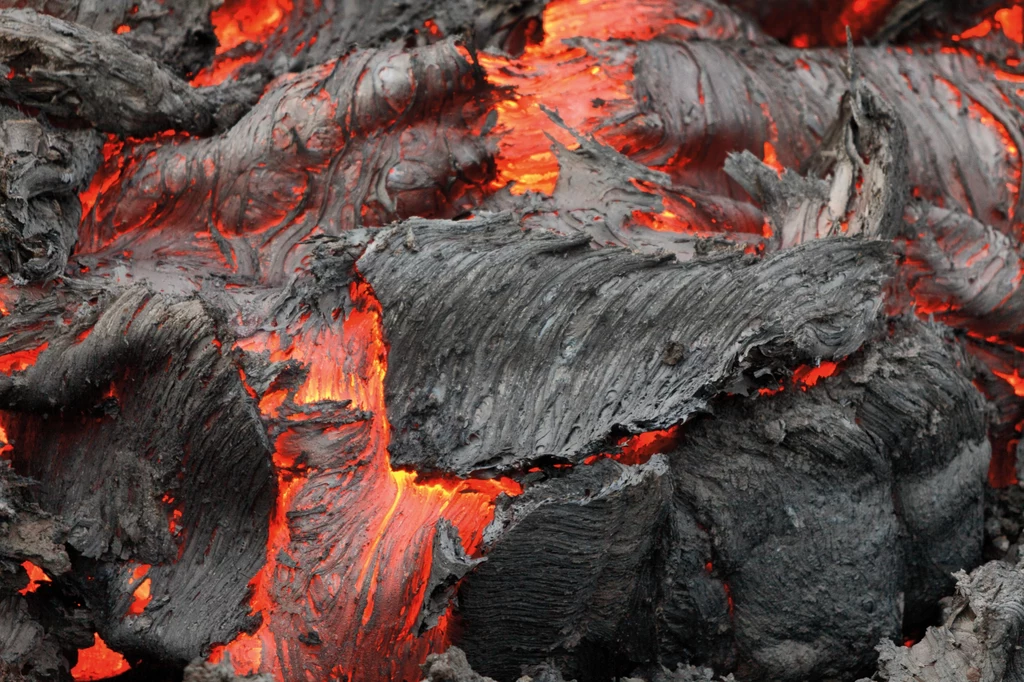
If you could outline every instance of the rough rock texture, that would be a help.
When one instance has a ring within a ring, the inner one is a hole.
[[[192,661],[184,670],[183,682],[273,682],[272,675],[236,675],[230,663],[230,655],[219,664],[211,664],[199,659]]]
[[[20,8],[33,10],[107,34],[118,32],[118,39],[128,44],[131,50],[143,53],[161,62],[181,78],[197,71],[211,61],[217,43],[210,20],[210,12],[215,3],[211,0],[77,0],[0,0],[0,9]]]
[[[988,8],[994,9],[1003,4],[995,0],[876,0],[872,2],[857,2],[853,0],[723,0],[725,4],[751,17],[768,34],[786,42],[799,42],[802,46],[841,45],[846,42],[846,27],[850,26],[854,39],[874,43],[889,41],[898,38],[905,40],[919,40],[951,35],[976,24]]]
[[[494,211],[514,211],[521,214],[524,228],[550,230],[569,237],[588,235],[594,244],[623,246],[633,251],[674,254],[677,260],[684,261],[716,249],[733,248],[738,244],[763,245],[766,214],[752,204],[674,184],[667,173],[652,170],[593,138],[575,134],[576,149],[571,150],[555,140],[551,142],[559,165],[558,178],[551,196],[535,193],[520,197],[505,191],[494,193],[483,202],[482,208]],[[657,214],[670,208],[681,223],[705,228],[691,232],[669,231],[638,221],[637,214]]]
[[[846,50],[804,51],[710,42],[681,45],[652,41],[629,46],[610,42],[584,44],[597,63],[606,65],[623,60],[634,63],[631,98],[606,103],[602,110],[612,121],[600,125],[599,139],[615,145],[627,140],[632,160],[667,171],[676,183],[727,196],[742,196],[722,171],[727,154],[745,149],[761,154],[766,142],[772,145],[782,166],[799,170],[815,153],[836,119],[836,101],[849,84]],[[907,182],[922,198],[970,211],[978,218],[1004,231],[1020,211],[1020,158],[1008,148],[1023,148],[1022,115],[1014,104],[1016,85],[993,75],[971,55],[953,51],[908,51],[858,47],[854,54],[866,87],[880,94],[906,127],[909,154]]]
[[[988,458],[981,401],[956,363],[962,359],[934,333],[919,327],[892,345],[871,346],[836,379],[825,379],[805,393],[795,388],[747,409],[735,404],[688,428],[685,443],[671,458],[676,484],[677,509],[689,510],[691,521],[679,530],[684,558],[694,535],[710,543],[709,554],[683,562],[678,560],[666,614],[665,651],[695,651],[697,659],[719,669],[736,669],[744,677],[800,680],[813,675],[840,676],[871,664],[873,642],[884,636],[898,636],[902,625],[928,619],[934,604],[950,587],[949,573],[980,561],[983,480]],[[706,603],[706,588],[691,585],[703,559],[712,564],[711,575],[727,586],[732,603],[723,639],[692,625]],[[754,505],[766,512],[753,518],[744,513]]]
[[[469,664],[465,654],[459,647],[452,646],[446,652],[435,654],[430,654],[421,667],[425,676],[422,682],[494,682],[494,680],[475,673]]]
[[[394,463],[461,474],[484,468],[507,469],[546,455],[576,462],[607,444],[610,436],[667,428],[704,409],[709,396],[769,366],[843,357],[858,348],[874,329],[887,262],[885,243],[854,240],[819,241],[759,262],[733,252],[682,265],[613,248],[591,250],[588,237],[566,239],[539,232],[523,233],[508,215],[454,223],[409,222],[381,233],[357,264],[383,304],[385,337],[390,345],[390,368],[386,383],[389,417],[394,429],[391,450]],[[567,403],[565,394],[582,398]]]
[[[453,603],[457,605],[455,598],[457,584],[467,573],[484,560],[480,558],[474,559],[467,555],[462,545],[458,530],[448,519],[440,519],[437,524],[431,555],[431,568],[427,583],[423,608],[420,616],[418,629],[420,633],[437,625],[440,618]]]
[[[981,336],[995,336],[1017,343],[1024,343],[1024,288],[1020,287],[1020,274],[1024,269],[1024,260],[1018,240],[961,212],[943,209],[917,202],[908,206],[905,232],[908,236],[905,251],[907,262],[904,271],[909,286],[919,306],[951,326],[967,327]]]
[[[80,253],[106,255],[130,249],[137,258],[160,267],[170,234],[176,239],[178,263],[186,259],[197,268],[220,271],[246,283],[257,277],[281,286],[306,255],[299,243],[314,231],[332,236],[361,226],[385,224],[408,216],[455,217],[479,202],[483,185],[494,176],[488,141],[475,135],[470,125],[491,97],[482,73],[451,40],[415,50],[361,50],[317,68],[279,80],[250,112],[227,133],[210,139],[176,139],[172,145],[145,144],[132,148],[116,190],[99,199],[82,223]],[[175,263],[167,269],[178,276]]]
[[[1024,678],[1024,663],[1020,653],[1024,637],[1024,564],[1014,565],[993,560],[969,574],[962,571],[957,573],[956,595],[952,599],[942,626],[928,628],[925,638],[911,647],[901,647],[887,639],[879,645],[879,670],[873,679],[891,682],[952,682],[962,680],[982,682],[1017,682]]]
[[[725,171],[762,205],[771,217],[772,236],[765,245],[772,249],[785,248],[813,239],[842,234],[890,240],[899,234],[907,195],[907,135],[905,125],[889,103],[859,79],[857,62],[850,49],[851,86],[840,102],[839,115],[810,164],[813,176],[805,178],[788,171],[782,174],[763,163],[749,151],[730,155],[725,162]]]
[[[492,678],[482,676],[475,672],[469,664],[464,652],[458,646],[452,646],[442,654],[430,654],[422,667],[426,676],[422,682],[495,682]],[[711,669],[685,665],[679,665],[674,671],[663,667],[652,672],[640,671],[628,677],[617,678],[622,682],[704,682],[734,682],[733,675],[718,677]],[[536,665],[522,665],[523,674],[516,682],[567,682],[559,669],[549,662]]]
[[[259,63],[241,70],[242,79],[263,70],[276,75],[330,60],[354,47],[381,47],[404,43],[407,47],[428,45],[448,36],[466,35],[475,47],[520,55],[528,45],[540,42],[543,36],[541,13],[550,2],[546,0],[437,0],[425,3],[410,3],[392,0],[382,2],[325,0],[293,0],[293,9],[259,45],[247,41],[225,53],[226,57],[261,56]],[[645,9],[661,14],[671,27],[666,37],[679,41],[718,39],[762,40],[763,36],[753,23],[714,0],[675,0],[666,4],[647,0]],[[615,3],[602,0],[592,11],[614,8]],[[634,17],[625,16],[625,22],[637,21]]]
[[[3,105],[0,109],[0,271],[20,283],[40,281],[62,276],[70,253],[77,240],[81,208],[76,192],[84,188],[99,162],[100,136],[90,130],[60,130]]]
[[[112,296],[95,290],[78,301],[49,299],[21,305],[0,321],[4,338],[1,353],[38,353],[34,366],[0,378],[0,397],[7,439],[18,444],[12,459],[17,470],[39,481],[34,497],[40,507],[68,524],[67,543],[79,556],[75,574],[96,574],[96,581],[78,583],[79,598],[90,604],[100,632],[109,645],[130,649],[141,647],[165,659],[186,662],[201,654],[211,642],[228,640],[242,627],[248,627],[248,582],[264,560],[268,517],[275,493],[268,438],[253,403],[244,390],[237,365],[220,341],[217,319],[200,299],[174,299],[137,285]],[[124,618],[133,600],[133,571],[142,564],[153,565],[143,572],[152,582],[152,602],[141,615]],[[41,328],[30,325],[53,307],[78,313],[74,323]],[[212,489],[230,493],[212,499]]]
[[[871,645],[927,625],[955,570],[979,561],[985,418],[972,378],[993,400],[988,426],[1001,455],[1016,449],[1023,409],[1015,390],[1019,257],[1021,110],[1015,73],[962,49],[859,49],[804,51],[779,46],[735,13],[701,0],[410,3],[319,0],[254,3],[272,17],[247,40],[225,47],[246,20],[245,2],[226,2],[210,22],[207,3],[27,1],[53,17],[17,10],[0,15],[0,93],[22,108],[2,123],[0,287],[0,456],[36,480],[10,479],[27,497],[0,514],[0,675],[67,678],[67,668],[96,632],[131,660],[135,677],[180,674],[186,662],[229,639],[282,679],[415,680],[419,661],[459,640],[480,672],[505,679],[605,681],[610,676],[704,681],[729,670],[745,680],[847,678],[871,667]],[[247,62],[236,82],[194,89],[181,78],[211,57],[210,24],[226,43],[216,63]],[[911,302],[973,335],[955,343],[932,327],[884,319]],[[107,139],[76,238],[77,193],[99,138],[94,129],[150,139]],[[682,438],[659,456],[629,458],[621,440],[666,428]],[[425,672],[481,682],[453,652]],[[26,559],[40,564],[53,580],[24,595]],[[188,676],[230,679],[225,666],[191,665]],[[910,282],[885,281],[898,248]],[[744,151],[741,173],[723,172],[728,155]],[[515,142],[524,128],[539,139],[536,149]],[[152,587],[152,601],[138,606],[140,579]],[[843,19],[849,1],[815,15]],[[904,212],[908,188],[923,198]]]
[[[488,533],[491,546],[485,561],[468,577],[460,596],[460,613],[467,630],[459,643],[479,670],[500,680],[514,679],[523,663],[540,663],[552,656],[584,679],[599,679],[629,671],[616,669],[625,661],[643,662],[654,658],[655,587],[658,579],[653,565],[658,539],[666,522],[672,487],[666,460],[657,456],[644,465],[628,467],[608,458],[533,487],[497,511]],[[569,651],[577,656],[571,663],[566,659]]]
[[[60,604],[47,585],[41,585],[36,592],[20,594],[29,581],[22,563],[28,561],[45,571],[48,576],[58,577],[71,571],[71,563],[65,548],[68,530],[59,519],[45,512],[30,500],[31,480],[15,475],[8,462],[0,461],[0,679],[20,680],[23,669],[30,674],[29,679],[54,679],[67,674],[68,666],[64,654],[69,647],[77,643],[86,647],[91,640],[89,617],[83,610],[71,610]]]
[[[199,133],[211,132],[214,121],[211,103],[198,91],[151,59],[132,50],[114,35],[100,33],[79,25],[28,10],[1,10],[0,15],[0,61],[10,72],[7,78],[0,80],[0,96],[58,117],[84,120],[102,131],[125,135],[143,136],[170,129]]]
[[[803,680],[813,676],[840,677],[873,666],[875,642],[931,617],[936,601],[951,588],[951,572],[976,565],[981,559],[982,492],[988,457],[981,400],[960,368],[962,353],[936,329],[915,323],[899,331],[893,342],[870,345],[835,378],[821,379],[812,388],[795,382],[770,399],[722,399],[712,406],[715,414],[687,424],[681,444],[664,458],[656,457],[638,470],[658,473],[657,492],[606,481],[639,473],[607,459],[574,468],[508,501],[497,513],[486,537],[488,560],[466,578],[459,608],[467,627],[459,642],[478,671],[501,680],[511,679],[521,663],[555,658],[564,672],[586,680],[606,679],[609,672],[660,663],[671,667],[691,660],[750,679]],[[615,521],[632,490],[644,500],[621,528]],[[587,555],[596,538],[603,538],[602,561]],[[641,548],[626,553],[631,538],[646,538]],[[598,512],[597,502],[616,510]],[[643,585],[654,579],[661,589]]]

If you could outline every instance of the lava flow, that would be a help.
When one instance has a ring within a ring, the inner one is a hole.
[[[522,489],[510,479],[482,480],[439,479],[421,482],[415,473],[392,469],[387,456],[389,429],[382,392],[387,360],[378,304],[368,286],[354,283],[349,293],[354,306],[346,318],[321,320],[307,315],[287,331],[292,343],[282,348],[280,334],[261,334],[239,342],[250,353],[265,347],[273,360],[299,360],[307,369],[306,381],[295,391],[273,390],[262,396],[261,409],[267,419],[278,424],[274,462],[278,475],[278,502],[270,527],[266,564],[253,581],[252,609],[262,615],[262,625],[254,635],[244,635],[213,653],[215,662],[227,651],[238,672],[267,671],[281,679],[290,670],[318,671],[317,679],[417,679],[418,663],[431,651],[443,650],[449,642],[451,621],[447,613],[421,637],[419,620],[431,567],[431,546],[439,519],[448,519],[458,530],[466,553],[477,554],[498,494],[517,495]],[[343,411],[354,408],[366,415],[348,424]]]
[[[217,137],[201,137],[168,131],[143,140],[107,136],[102,165],[80,197],[83,215],[71,267],[95,280],[151,279],[152,290],[225,304],[212,326],[228,328],[237,341],[205,341],[202,348],[227,363],[238,400],[251,414],[271,459],[274,491],[265,544],[248,573],[250,628],[233,639],[222,630],[209,658],[230,661],[240,675],[265,671],[278,680],[417,680],[426,654],[447,649],[459,629],[449,594],[437,595],[431,576],[439,534],[456,531],[467,558],[484,556],[484,534],[502,497],[524,492],[516,480],[425,476],[391,466],[385,386],[389,358],[379,300],[358,274],[334,309],[301,288],[313,280],[313,245],[411,217],[456,219],[502,198],[517,197],[532,209],[554,199],[563,175],[559,148],[600,147],[632,173],[608,196],[656,195],[661,206],[624,209],[626,226],[700,238],[723,235],[734,246],[753,234],[752,262],[776,234],[767,214],[722,170],[729,153],[750,151],[779,177],[812,157],[834,117],[839,92],[850,80],[838,52],[794,49],[843,42],[849,26],[857,37],[880,25],[892,0],[849,0],[818,36],[796,35],[782,48],[732,13],[660,0],[551,0],[526,31],[518,54],[482,51],[443,37],[433,20],[424,24],[431,41],[414,54],[358,49],[296,74],[283,69],[248,114]],[[889,64],[865,47],[865,68],[894,101],[943,133],[911,141],[922,150],[910,172],[925,198],[952,197],[969,216],[1020,236],[1021,159],[1019,134],[1002,110],[1021,111],[998,87],[1014,78],[968,50],[966,41],[995,33],[1023,42],[1021,7],[1002,9],[937,50],[894,50]],[[294,46],[281,39],[319,0],[226,0],[211,15],[219,45],[212,65],[194,75],[192,95],[249,72],[245,66],[286,61],[312,46],[315,35]],[[160,559],[122,567],[120,622],[139,626],[161,606]],[[681,444],[681,427],[619,439],[614,452],[587,457],[585,465],[609,458],[636,466]],[[72,672],[79,681],[127,671],[128,662],[97,635]],[[843,361],[797,367],[790,381],[759,389],[760,396],[803,391],[843,369]],[[24,372],[44,354],[67,350],[41,340],[0,355],[0,375]],[[160,490],[173,543],[190,533],[181,505],[194,502]],[[963,305],[909,286],[921,316],[955,314]],[[1024,395],[1023,368],[1000,364],[992,372],[1016,398]],[[28,561],[28,596],[51,578]],[[960,174],[961,165],[984,155],[984,172]],[[293,317],[266,313],[282,300],[299,309]],[[1020,269],[998,309],[1017,291],[1024,269]],[[992,462],[1005,470],[1012,440]],[[991,256],[988,241],[964,267]],[[906,262],[934,276],[933,264],[908,258]],[[966,142],[930,149],[932,137]],[[706,63],[720,65],[723,77],[709,79]],[[951,317],[950,325],[970,329],[974,321]],[[0,428],[1,455],[13,448]],[[679,75],[671,89],[658,73]],[[725,582],[729,616],[733,616],[733,595]],[[76,343],[88,342],[91,328],[78,332]],[[1012,337],[993,335],[993,346]]]

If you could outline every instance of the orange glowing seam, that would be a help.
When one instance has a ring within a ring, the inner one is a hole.
[[[658,195],[664,209],[656,214],[638,209],[632,211],[631,216],[635,224],[650,229],[661,232],[671,232],[701,236],[710,236],[719,231],[708,225],[696,226],[686,216],[693,216],[692,209],[696,208],[696,202],[688,196],[667,194],[658,186],[634,178],[630,181],[636,188],[646,193]]]
[[[7,453],[12,452],[14,448],[10,441],[5,427],[0,423],[0,441],[3,445],[0,448],[0,457],[5,457]]]
[[[853,0],[846,5],[832,29],[832,40],[834,44],[844,44],[846,40],[846,32],[848,27],[855,42],[883,21],[891,8],[895,4],[894,0]]]
[[[0,373],[7,374],[22,371],[31,366],[35,363],[39,355],[48,348],[48,342],[45,342],[40,345],[32,349],[16,351],[0,355]]]
[[[199,71],[190,82],[193,87],[207,87],[217,85],[235,77],[243,66],[257,62],[262,56],[262,52],[254,54],[231,57],[217,57],[212,65]]]
[[[806,365],[802,365],[795,370],[793,376],[794,383],[800,385],[801,389],[806,391],[808,387],[815,386],[820,379],[832,376],[837,372],[838,368],[837,362],[823,361],[817,367],[813,367]]]
[[[820,379],[835,375],[839,368],[838,363],[822,360],[818,366],[800,365],[794,371],[792,377],[792,384],[804,391],[816,385]],[[775,387],[763,387],[758,389],[758,395],[767,396],[775,395],[785,390],[785,384],[781,382]]]
[[[765,142],[763,146],[763,163],[773,169],[781,177],[784,171],[784,168],[778,160],[774,145],[770,142]]]
[[[992,30],[992,20],[986,19],[975,26],[951,37],[955,41],[986,37]]]
[[[28,584],[22,589],[17,592],[23,596],[34,592],[40,587],[42,583],[52,582],[50,577],[42,569],[31,562],[26,560],[22,562],[21,566],[25,569],[28,574],[29,580]]]
[[[82,206],[82,213],[83,217],[90,212],[100,196],[108,190],[119,178],[124,165],[124,158],[122,154],[124,147],[124,143],[111,134],[105,142],[102,148],[102,154],[104,158],[104,162],[93,176],[89,186],[78,195]]]
[[[1024,377],[1020,377],[1019,370],[1015,369],[1012,373],[1006,373],[995,370],[992,370],[993,374],[1009,384],[1013,389],[1015,396],[1024,397]]]
[[[140,564],[134,568],[129,579],[129,586],[134,584],[142,578],[142,582],[137,586],[133,592],[133,601],[128,610],[126,615],[133,616],[141,615],[148,604],[152,601],[151,586],[151,579],[147,577],[143,579],[151,568],[150,564]]]
[[[133,592],[133,602],[130,606],[127,615],[141,615],[152,600],[151,587],[151,579],[146,577]]]
[[[1007,157],[1007,161],[1011,168],[1011,174],[1015,182],[1005,183],[1009,196],[1008,218],[1012,220],[1015,214],[1017,201],[1020,194],[1020,188],[1022,172],[1022,165],[1020,153],[1008,128],[993,115],[991,111],[975,100],[971,99],[971,103],[968,109],[971,115],[979,120],[987,127],[992,130],[1001,138]]]
[[[682,425],[677,425],[666,429],[647,432],[621,438],[617,441],[618,451],[614,453],[604,453],[588,456],[583,461],[584,465],[589,465],[602,459],[610,458],[627,465],[637,465],[645,463],[655,454],[670,452],[680,444],[682,437]],[[559,464],[554,467],[559,468]]]
[[[130,666],[125,658],[121,654],[110,649],[97,633],[94,633],[94,643],[91,647],[78,650],[78,662],[71,670],[71,675],[76,682],[91,682],[115,676],[128,671]]]

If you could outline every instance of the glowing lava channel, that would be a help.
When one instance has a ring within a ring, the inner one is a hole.
[[[320,669],[328,679],[418,679],[418,666],[427,654],[449,646],[449,615],[443,616],[438,625],[418,637],[417,622],[426,591],[437,520],[447,518],[459,531],[466,553],[477,554],[498,494],[518,495],[522,489],[513,481],[444,479],[421,481],[415,473],[392,469],[386,449],[390,433],[383,396],[387,351],[383,337],[380,306],[368,285],[353,284],[349,294],[355,305],[346,318],[326,321],[305,316],[287,330],[291,343],[283,348],[280,334],[262,333],[238,343],[247,351],[270,350],[271,360],[299,360],[309,372],[297,391],[268,390],[259,403],[267,421],[289,424],[276,438],[273,459],[278,478],[278,500],[270,524],[266,563],[252,582],[251,609],[263,616],[260,628],[214,650],[211,661],[220,661],[226,651],[238,673],[271,672],[278,679],[296,679],[297,670]],[[351,407],[373,413],[370,422],[342,425],[315,422],[323,414],[328,414],[343,401],[351,401]],[[301,460],[304,452],[320,444],[338,443],[338,464],[314,466]],[[325,514],[307,514],[319,505],[342,511],[345,520],[318,528]],[[296,641],[294,634],[316,632],[322,645],[310,648]],[[354,461],[343,445],[364,436]],[[299,559],[313,553],[320,563],[311,567]],[[298,610],[278,608],[281,603],[298,604]],[[324,487],[331,489],[328,496],[319,495]]]
[[[623,3],[618,0],[554,0],[545,7],[542,21],[544,36],[540,44],[528,44],[520,58],[484,53],[477,55],[489,82],[497,86],[514,89],[514,94],[496,105],[497,121],[496,132],[501,135],[496,156],[497,176],[494,182],[495,189],[510,185],[512,194],[523,194],[528,191],[552,194],[558,177],[558,162],[551,149],[551,137],[570,149],[578,147],[575,137],[551,120],[541,105],[556,112],[568,127],[580,133],[591,135],[621,151],[630,141],[602,134],[602,128],[613,116],[616,101],[631,101],[632,60],[616,63],[606,60],[600,63],[582,47],[570,45],[564,41],[573,38],[648,40],[676,27],[697,28],[697,23],[676,16],[674,5],[663,0]]]

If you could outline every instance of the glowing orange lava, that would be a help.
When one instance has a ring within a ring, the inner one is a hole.
[[[856,41],[858,39],[883,21],[893,4],[893,0],[854,0],[846,5],[832,31],[834,44],[843,44],[846,40],[847,26]]]
[[[995,19],[1005,36],[1018,43],[1024,43],[1024,9],[1020,5],[1010,8],[1005,8],[998,10],[995,14]]]
[[[19,594],[26,595],[35,592],[43,582],[51,582],[51,578],[39,567],[27,560],[21,564],[28,574],[29,578],[29,582],[23,589],[19,590]]]
[[[89,682],[115,676],[128,671],[130,666],[125,658],[121,654],[110,649],[97,633],[94,636],[94,643],[91,647],[79,650],[77,663],[71,670],[72,678],[78,682]]]
[[[1000,378],[1008,383],[1013,389],[1016,396],[1024,397],[1024,377],[1020,376],[1019,372],[1015,369],[1012,373],[1004,373],[993,369],[993,373]]]
[[[49,346],[48,341],[33,349],[17,351],[0,355],[0,373],[8,374],[21,371],[34,364],[39,355]]]
[[[146,578],[133,590],[133,601],[128,610],[127,615],[134,616],[141,615],[152,600],[151,587],[151,578]],[[149,564],[141,564],[133,570],[130,580],[130,584],[134,584],[144,577],[151,567]]]
[[[214,64],[199,72],[192,80],[193,86],[210,86],[219,84],[233,77],[243,65],[256,62],[262,56],[266,43],[293,11],[293,0],[228,0],[211,13],[211,19],[218,42]],[[254,50],[248,54],[234,56],[225,54],[247,43],[253,46]]]
[[[298,361],[308,370],[302,385],[295,389],[272,389],[258,400],[265,418],[291,424],[275,439],[274,465],[278,475],[278,500],[270,523],[266,562],[251,583],[253,594],[250,605],[263,619],[259,629],[214,650],[211,660],[220,660],[227,651],[237,673],[270,672],[282,680],[289,670],[309,663],[296,658],[309,655],[287,635],[292,620],[287,609],[277,608],[282,599],[301,604],[321,600],[315,595],[326,590],[325,600],[306,616],[325,624],[322,628],[305,621],[310,629],[317,629],[324,646],[318,652],[331,650],[331,674],[342,679],[412,679],[418,675],[417,665],[430,653],[449,645],[449,616],[443,616],[437,626],[420,635],[416,626],[429,578],[434,528],[442,517],[455,524],[467,553],[478,553],[484,528],[490,523],[498,494],[517,495],[522,489],[512,480],[423,479],[415,473],[391,468],[386,448],[390,435],[383,395],[387,350],[382,334],[380,306],[367,284],[355,283],[348,292],[354,305],[347,315],[321,318],[305,314],[283,333],[264,332],[239,342],[239,347],[252,352],[267,352],[272,361]],[[323,537],[315,545],[335,558],[333,571],[301,566],[297,559],[310,538],[295,525],[319,487],[329,485],[335,491],[326,504],[349,510],[353,526],[325,531],[342,535],[342,543]],[[358,459],[358,480],[350,462],[341,462],[341,473],[303,463],[303,455],[313,443],[342,441],[352,429],[366,429],[369,439]],[[346,402],[353,408],[373,413],[370,423],[349,427],[306,423]]]
[[[562,41],[570,38],[591,37],[600,39],[619,38],[637,40],[647,39],[678,26],[692,27],[695,22],[676,16],[672,4],[658,1],[623,3],[612,0],[556,0],[545,7],[543,18],[544,38],[540,44],[527,45],[524,55],[516,59],[485,53],[479,54],[479,61],[486,71],[489,83],[514,89],[514,96],[497,104],[497,133],[502,135],[496,160],[498,171],[495,188],[513,183],[512,194],[534,191],[549,194],[553,192],[558,176],[558,163],[551,149],[552,137],[570,149],[579,146],[574,137],[551,120],[541,105],[555,112],[570,129],[593,136],[616,147],[615,140],[602,138],[601,131],[616,101],[630,99],[631,62],[597,64],[584,47],[573,47]]]
[[[211,19],[218,42],[217,54],[222,54],[246,42],[261,43],[271,36],[283,19],[291,13],[293,6],[292,0],[229,0],[211,13]]]
[[[820,379],[832,376],[837,372],[838,368],[837,363],[827,361],[823,361],[816,367],[812,367],[807,365],[803,365],[797,368],[794,372],[793,378],[795,383],[801,386],[802,390],[806,391],[807,387],[815,386]]]
[[[994,30],[1000,31],[1008,38],[1019,44],[1024,44],[1024,8],[1018,5],[1013,7],[1003,8],[996,11],[993,17],[984,19],[974,26],[952,37],[953,41],[967,40],[986,37]]]
[[[619,439],[616,445],[620,448],[616,453],[592,455],[584,459],[584,464],[591,464],[601,459],[610,458],[628,465],[637,465],[645,463],[655,454],[667,453],[679,446],[682,438],[682,425],[677,425],[666,429],[647,432]]]
[[[778,159],[774,145],[770,142],[764,142],[764,157],[763,162],[768,166],[772,168],[781,176],[784,170],[784,168]]]

